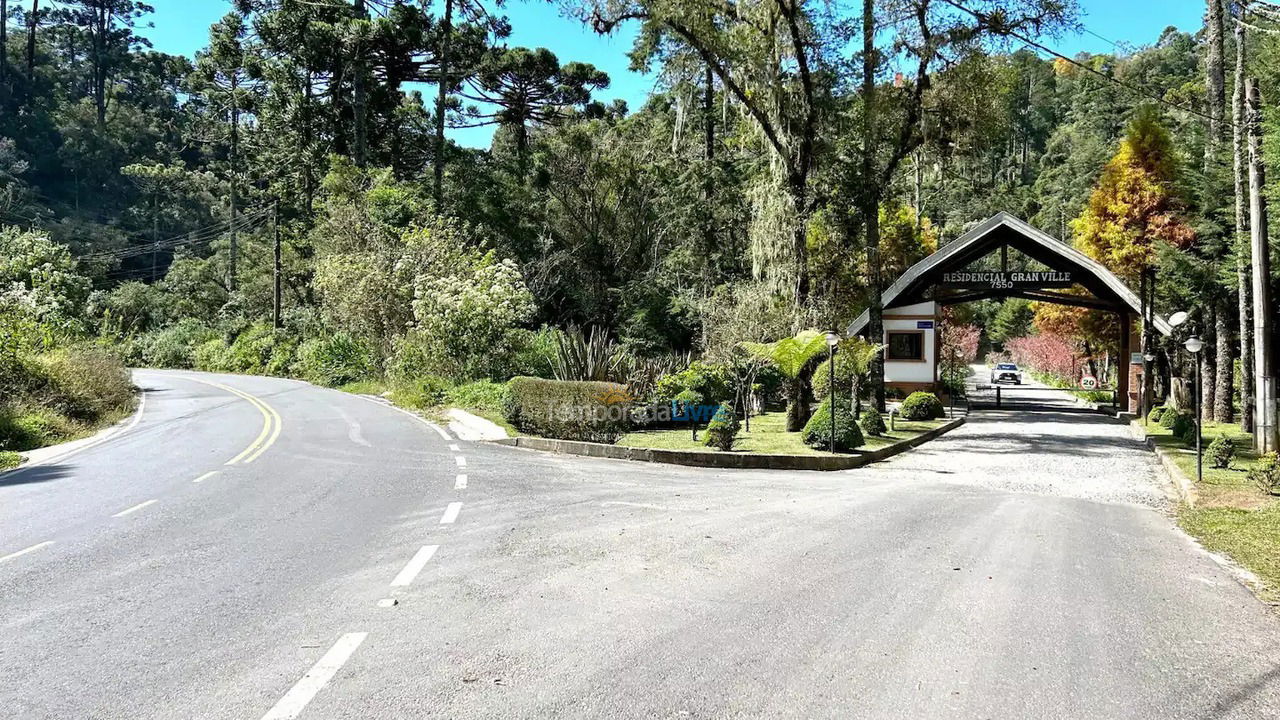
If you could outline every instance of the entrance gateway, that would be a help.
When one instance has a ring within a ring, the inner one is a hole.
[[[1139,408],[1138,388],[1142,385],[1143,357],[1137,332],[1143,307],[1139,298],[1121,279],[1077,249],[1002,211],[909,268],[882,294],[886,385],[906,392],[934,389],[939,381],[939,339],[944,331],[941,307],[990,298],[1016,297],[1036,301],[1083,307],[1116,314],[1121,332],[1117,357],[1129,360],[1128,372],[1118,372],[1118,392],[1131,413]],[[865,335],[870,317],[866,310],[847,329],[848,335]],[[1166,336],[1173,330],[1163,318],[1152,314],[1152,328]]]

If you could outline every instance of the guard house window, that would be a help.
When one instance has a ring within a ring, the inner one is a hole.
[[[924,335],[923,331],[895,332],[891,331],[887,333],[887,359],[903,361],[924,361]]]

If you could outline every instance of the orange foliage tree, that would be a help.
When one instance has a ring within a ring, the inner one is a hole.
[[[1143,269],[1153,264],[1157,245],[1162,242],[1184,250],[1194,241],[1194,231],[1181,215],[1181,206],[1174,188],[1177,167],[1170,135],[1158,122],[1156,111],[1149,106],[1139,109],[1131,123],[1117,153],[1106,165],[1084,211],[1072,224],[1080,250],[1132,284],[1136,283]]]

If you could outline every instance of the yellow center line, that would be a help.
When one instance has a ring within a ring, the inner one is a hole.
[[[233,458],[227,461],[224,465],[231,465],[243,460],[246,463],[252,462],[275,442],[281,431],[282,422],[278,413],[263,401],[253,395],[220,383],[187,376],[182,376],[186,379],[215,387],[235,395],[245,400],[255,407],[262,414],[264,422],[262,430],[251,444]]]

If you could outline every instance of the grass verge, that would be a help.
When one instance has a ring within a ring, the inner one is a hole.
[[[1258,594],[1266,603],[1280,603],[1280,498],[1266,495],[1248,480],[1247,471],[1259,462],[1252,448],[1252,436],[1232,423],[1204,422],[1201,446],[1205,448],[1219,435],[1225,435],[1235,446],[1235,456],[1229,468],[1213,468],[1206,455],[1202,469],[1203,480],[1196,484],[1197,503],[1194,507],[1183,505],[1176,515],[1179,525],[1209,550],[1226,556],[1256,575],[1262,584]],[[1196,476],[1196,452],[1156,423],[1148,423],[1144,429],[1157,446],[1168,453],[1177,468],[1193,481]]]
[[[772,412],[751,418],[749,431],[744,428],[739,434],[733,452],[797,455],[827,455],[827,451],[810,447],[801,440],[801,432],[785,432],[785,412]],[[676,450],[712,450],[701,442],[705,436],[703,427],[699,429],[698,440],[693,440],[690,429],[681,429],[636,431],[625,435],[616,443],[621,446]],[[868,437],[860,450],[873,450],[912,438],[945,424],[947,419],[925,421],[897,421],[894,430],[879,437]]]

